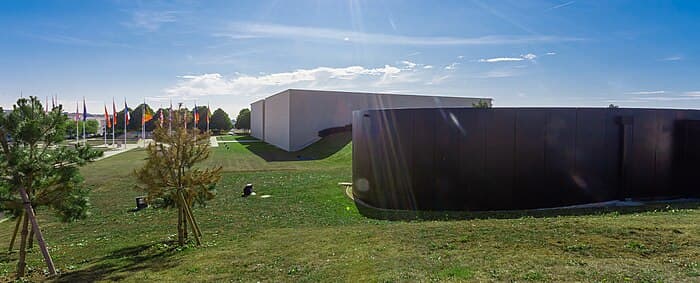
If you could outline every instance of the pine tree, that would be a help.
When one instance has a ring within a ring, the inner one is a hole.
[[[100,156],[101,152],[93,150],[86,146],[62,146],[61,143],[64,139],[66,122],[68,118],[60,105],[46,112],[36,97],[19,99],[11,112],[6,114],[0,109],[0,169],[0,209],[10,211],[17,216],[16,228],[11,241],[10,250],[13,248],[17,232],[21,227],[20,249],[16,277],[24,277],[26,268],[26,250],[35,235],[51,275],[55,274],[55,269],[35,216],[35,209],[43,205],[54,209],[64,221],[84,218],[88,213],[87,190],[81,187],[82,179],[77,168]],[[28,230],[31,222],[31,231]]]
[[[191,231],[197,245],[201,244],[202,233],[192,211],[193,204],[203,205],[215,196],[215,186],[220,178],[221,167],[211,168],[204,168],[195,165],[209,158],[209,135],[191,127],[185,129],[183,118],[187,110],[174,111],[172,131],[169,135],[167,124],[153,132],[155,143],[148,146],[147,151],[148,155],[146,165],[134,172],[140,182],[139,188],[147,193],[146,201],[158,207],[172,207],[177,210],[178,220],[178,245],[185,245],[188,238],[188,226]]]

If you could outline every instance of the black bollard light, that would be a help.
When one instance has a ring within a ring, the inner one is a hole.
[[[247,197],[253,193],[253,185],[251,184],[246,184],[245,188],[244,186],[242,197]]]
[[[136,210],[140,210],[144,209],[148,207],[148,205],[145,200],[145,198],[144,196],[140,196],[135,198],[136,202]]]

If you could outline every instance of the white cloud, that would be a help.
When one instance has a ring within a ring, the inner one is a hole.
[[[453,70],[457,68],[457,64],[458,65],[461,63],[454,62],[444,67],[445,70]]]
[[[656,91],[640,91],[630,92],[626,92],[626,94],[635,95],[648,95],[659,94],[663,94],[667,92],[663,90],[658,90]]]
[[[546,11],[562,8],[573,4],[576,2],[574,1],[570,1],[568,2],[562,3],[551,7],[545,10]]]
[[[696,97],[700,97],[700,91],[687,91],[689,92],[685,92],[684,95],[687,96]]]
[[[585,39],[574,37],[568,37],[541,35],[524,35],[518,36],[492,35],[477,37],[423,37],[374,33],[369,33],[347,30],[324,28],[292,26],[269,24],[232,23],[227,30],[213,34],[213,36],[233,38],[237,39],[251,37],[285,38],[294,40],[305,39],[343,41],[346,37],[355,42],[369,44],[406,45],[494,45],[517,44],[530,44],[575,41],[580,41]]]
[[[668,56],[670,57],[666,57],[662,59],[660,60],[662,61],[678,61],[683,60],[683,57],[681,56]]]
[[[290,72],[275,73],[257,76],[238,75],[231,78],[227,78],[218,73],[179,76],[180,80],[175,86],[165,89],[165,93],[169,96],[180,97],[187,97],[213,95],[254,95],[262,93],[270,95],[270,88],[317,87],[344,85],[344,81],[348,82],[358,80],[374,85],[386,84],[395,81],[405,81],[409,78],[399,76],[403,69],[388,65],[380,68],[366,68],[359,66],[353,66],[341,68],[319,67],[312,69],[301,69]]]
[[[431,65],[426,65],[422,68],[425,69],[432,69],[435,68]]]
[[[546,55],[550,55],[550,56],[558,54],[555,52],[547,52]]]
[[[520,55],[520,57],[500,57],[483,59],[479,59],[478,62],[492,63],[505,62],[514,62],[527,60],[532,61],[538,57],[535,54],[529,53],[528,54]]]
[[[401,61],[401,64],[405,65],[408,69],[414,69],[418,64],[415,63],[410,61],[404,60],[405,61]]]
[[[164,24],[178,21],[176,16],[180,13],[176,11],[133,11],[131,21],[123,24],[129,27],[142,29],[150,32],[157,31]]]
[[[465,58],[464,57],[463,55],[460,55],[456,58],[461,59]]]
[[[523,58],[529,60],[533,60],[537,58],[538,57],[534,54],[530,53],[523,55],[520,56]]]

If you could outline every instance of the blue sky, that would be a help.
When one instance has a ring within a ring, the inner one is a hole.
[[[74,105],[76,100],[86,96],[90,112],[100,113],[103,103],[110,103],[113,97],[121,104],[125,97],[131,106],[146,100],[152,106],[166,105],[168,101],[204,104],[208,103],[234,113],[255,100],[288,88],[300,88],[459,96],[493,97],[497,106],[587,106],[604,107],[611,103],[626,107],[659,107],[700,108],[700,1],[562,1],[556,0],[518,1],[271,1],[0,1],[0,106],[9,107],[21,94],[43,97],[57,94],[63,104]]]

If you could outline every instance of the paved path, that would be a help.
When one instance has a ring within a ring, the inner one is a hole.
[[[140,145],[136,144],[127,144],[126,147],[117,148],[103,152],[103,156],[96,159],[95,161],[98,161],[112,156],[126,152],[136,148],[141,147]]]
[[[262,142],[259,140],[217,140],[216,137],[210,137],[210,146],[213,147],[217,147],[222,143],[253,143]]]

